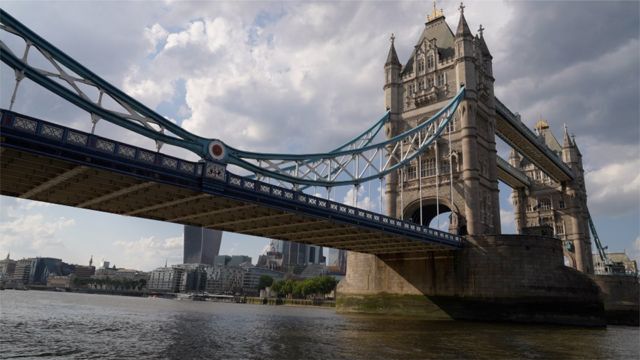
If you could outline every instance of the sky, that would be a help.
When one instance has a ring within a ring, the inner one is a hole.
[[[193,133],[219,139],[236,148],[258,151],[302,153],[328,150],[348,140],[379,119],[384,112],[383,69],[392,32],[401,63],[406,62],[420,34],[433,3],[425,1],[311,2],[143,2],[1,1],[0,6],[18,20],[106,80]],[[613,251],[624,251],[640,261],[640,2],[584,2],[466,1],[465,16],[474,35],[480,24],[485,28],[484,37],[492,53],[496,95],[531,127],[543,117],[560,140],[564,123],[574,135],[584,158],[589,207],[601,239]],[[11,257],[54,256],[71,263],[86,264],[92,254],[95,261],[107,260],[119,267],[149,270],[164,264],[182,262],[182,226],[0,196],[0,255],[11,251]],[[88,115],[25,80],[19,90],[14,110],[89,132],[92,126]],[[220,253],[250,255],[255,262],[270,241],[225,232]],[[151,149],[154,143],[101,120],[95,133]],[[502,232],[514,233],[513,210],[508,200],[511,189],[500,183]],[[0,67],[0,106],[7,109],[14,79],[13,71],[2,63]],[[358,193],[358,204],[379,212],[377,183]],[[458,2],[437,2],[454,30],[459,17]],[[337,192],[336,199],[349,203],[353,194],[349,188]],[[12,48],[20,43],[3,32],[0,39]],[[169,152],[195,161],[194,155],[170,148]],[[499,152],[505,159],[509,148],[499,145]]]

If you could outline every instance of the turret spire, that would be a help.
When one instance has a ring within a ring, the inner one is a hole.
[[[563,148],[567,148],[573,146],[573,145],[568,132],[568,128],[566,124],[564,124],[563,146]]]
[[[390,39],[391,44],[386,61],[385,66],[390,65],[401,65],[398,58],[394,45],[395,37],[395,36],[392,32]]]
[[[471,36],[472,36],[472,34],[464,16],[464,10],[465,6],[462,2],[459,7],[460,13],[460,19],[458,24],[456,33],[456,37]]]

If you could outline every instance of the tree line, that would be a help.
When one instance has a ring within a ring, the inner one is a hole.
[[[288,280],[280,280],[272,283],[271,290],[278,294],[278,297],[307,298],[312,297],[323,297],[335,289],[338,282],[333,276],[319,276],[302,280],[286,279]]]

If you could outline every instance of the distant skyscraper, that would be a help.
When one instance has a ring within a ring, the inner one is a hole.
[[[323,248],[319,246],[309,245],[281,240],[276,240],[273,244],[274,249],[278,252],[282,253],[282,266],[287,269],[299,265],[317,264],[325,262],[325,258],[323,255]]]
[[[331,271],[335,271],[344,274],[346,273],[347,261],[347,251],[343,250],[330,248],[328,252],[327,266],[329,267]]]
[[[218,255],[221,244],[222,232],[217,230],[213,230],[194,226],[185,225],[184,230],[184,252],[183,263],[188,264],[201,264],[214,265],[214,258]]]

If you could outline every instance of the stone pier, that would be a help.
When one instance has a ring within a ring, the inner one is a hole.
[[[357,312],[412,316],[428,319],[443,319],[565,324],[587,326],[606,326],[602,294],[594,281],[588,276],[576,270],[563,265],[563,249],[559,240],[540,236],[504,235],[467,237],[463,250],[420,254],[404,254],[380,257],[374,255],[349,253],[347,274],[337,287],[337,311],[342,312]]]
[[[640,326],[640,285],[636,276],[630,275],[594,275],[593,279],[600,288],[603,294],[606,319],[608,324]]]

